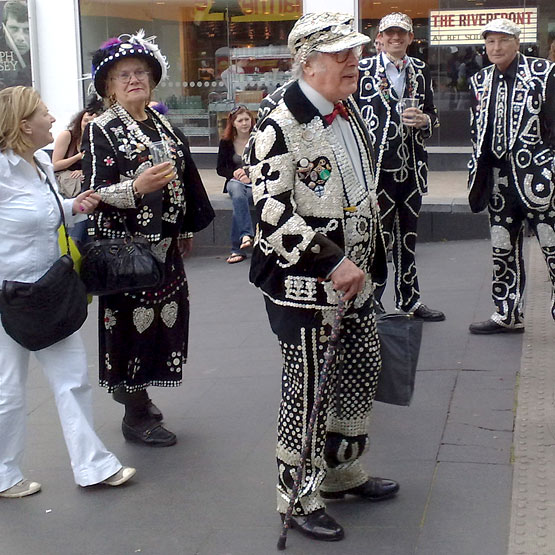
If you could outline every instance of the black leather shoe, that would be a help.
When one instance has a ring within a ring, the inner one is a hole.
[[[435,310],[431,309],[424,304],[420,304],[417,309],[413,313],[414,317],[425,321],[436,322],[445,320],[445,314],[439,310]]]
[[[159,408],[153,403],[151,399],[148,399],[147,409],[149,416],[157,421],[162,421],[163,419],[163,415]]]
[[[326,513],[324,509],[320,509],[307,515],[302,515],[292,516],[290,527],[297,530],[308,537],[312,539],[323,541],[338,541],[344,539],[344,530],[331,516]],[[282,513],[281,517],[283,521],[285,517]]]
[[[511,333],[519,334],[524,333],[525,329],[524,326],[518,327],[509,327],[503,326],[491,319],[481,322],[477,322],[470,324],[469,329],[470,333],[475,334],[488,334]]]
[[[122,424],[122,432],[126,440],[154,447],[167,447],[175,444],[177,440],[176,435],[166,429],[159,423],[155,422],[145,427],[140,425],[134,426],[130,426],[123,419]]]
[[[357,496],[369,501],[381,501],[393,497],[399,490],[399,485],[397,481],[374,477],[370,477],[364,484],[350,489],[337,492],[329,492],[321,491],[320,493],[322,498],[329,499],[342,499],[346,494]]]

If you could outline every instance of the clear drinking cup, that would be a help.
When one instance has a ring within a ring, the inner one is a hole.
[[[165,141],[155,141],[157,142],[152,142],[149,148],[152,158],[153,166],[171,160],[167,146]]]
[[[149,148],[152,158],[152,164],[156,165],[160,164],[164,162],[172,162],[167,143],[164,141],[156,141],[152,142]],[[172,175],[171,172],[164,177],[169,177]]]
[[[398,107],[399,113],[402,117],[405,111],[410,108],[419,108],[419,103],[418,99],[412,98],[403,98],[399,100]],[[404,119],[407,120],[402,123],[408,124],[412,118],[405,116]]]

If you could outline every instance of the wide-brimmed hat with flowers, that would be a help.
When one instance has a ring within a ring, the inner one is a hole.
[[[145,38],[145,31],[141,29],[135,35],[125,34],[109,39],[102,44],[98,50],[93,53],[92,60],[92,77],[95,89],[100,96],[106,97],[106,83],[109,69],[119,61],[131,57],[136,57],[146,61],[152,73],[152,79],[156,85],[167,76],[168,63],[165,56],[163,56],[158,46],[154,41],[155,36]]]

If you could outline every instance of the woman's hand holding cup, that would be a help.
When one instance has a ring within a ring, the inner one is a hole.
[[[137,194],[145,194],[156,191],[163,188],[172,180],[176,177],[175,169],[172,162],[167,161],[151,167],[142,172],[134,181],[134,189]]]

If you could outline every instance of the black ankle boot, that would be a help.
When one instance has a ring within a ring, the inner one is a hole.
[[[129,392],[122,386],[114,390],[112,394],[114,400],[117,402],[126,406],[126,416],[127,414],[127,407],[130,407],[132,411],[140,413],[143,408],[147,410],[150,417],[157,421],[163,421],[163,415],[160,410],[152,401],[149,397],[146,389],[134,392]],[[132,415],[130,420],[136,420]]]

